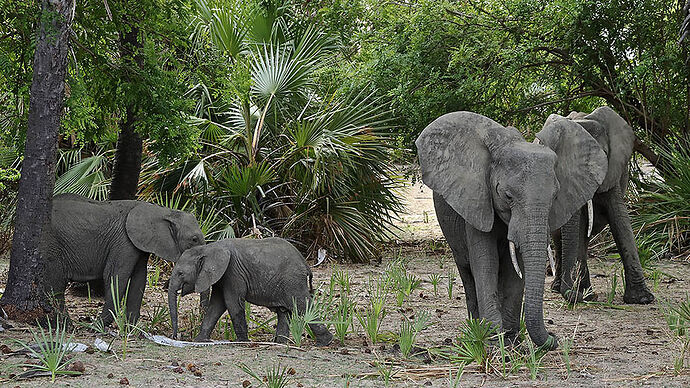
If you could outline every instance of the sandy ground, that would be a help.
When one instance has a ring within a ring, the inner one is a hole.
[[[391,342],[373,345],[367,341],[362,329],[355,319],[355,331],[347,336],[344,347],[336,343],[324,348],[316,348],[312,340],[306,340],[301,349],[255,343],[270,340],[273,334],[262,329],[251,337],[254,344],[181,349],[159,346],[141,338],[130,340],[125,360],[121,355],[101,353],[81,353],[75,356],[85,364],[85,374],[79,377],[60,377],[56,385],[80,387],[118,386],[124,377],[131,386],[241,387],[246,380],[256,387],[260,385],[236,365],[243,362],[259,375],[266,375],[266,369],[279,365],[292,369],[287,387],[381,387],[387,385],[375,363],[384,364],[394,375],[388,386],[403,387],[449,387],[448,370],[456,367],[441,358],[404,360]],[[548,277],[544,309],[547,329],[562,338],[574,337],[569,375],[561,351],[553,351],[546,355],[537,379],[533,381],[525,368],[505,378],[496,373],[482,373],[473,365],[466,367],[460,386],[517,387],[545,387],[562,386],[585,387],[632,386],[690,387],[690,375],[687,370],[674,377],[672,360],[679,355],[679,347],[668,333],[664,312],[666,303],[675,303],[687,297],[690,268],[686,263],[664,261],[656,267],[667,274],[654,291],[658,302],[649,306],[624,305],[620,285],[612,306],[584,305],[569,308],[558,294],[547,290],[552,278]],[[338,265],[352,277],[352,293],[361,305],[368,298],[366,285],[369,278],[381,275],[389,261],[402,256],[409,261],[408,270],[422,280],[422,286],[400,308],[396,307],[394,295],[390,295],[386,309],[388,313],[382,324],[382,333],[398,332],[402,320],[424,310],[431,312],[433,325],[419,335],[417,345],[426,348],[445,346],[459,334],[461,322],[467,318],[463,290],[459,278],[455,280],[453,298],[447,297],[448,273],[458,273],[436,222],[429,189],[417,185],[407,188],[408,212],[401,221],[399,239],[386,248],[383,263],[376,265]],[[613,273],[620,267],[620,261],[599,256],[590,259],[593,286],[601,301],[610,288]],[[98,314],[103,301],[69,294],[68,307],[73,321]],[[0,357],[0,383],[4,386],[44,386],[49,380],[42,378],[19,381],[7,381],[8,373],[18,373],[13,365],[26,361],[20,357]],[[143,311],[142,325],[150,324],[153,311],[167,302],[162,285],[163,274],[158,284],[147,289]],[[198,314],[197,298],[191,296],[184,298],[181,309],[183,336],[187,336],[198,326],[193,317]],[[15,338],[29,339],[28,331],[19,327],[0,334],[0,343],[16,350]],[[316,283],[326,290],[334,267],[325,266],[313,269]],[[82,329],[77,331],[75,341],[92,344],[97,335]],[[252,314],[259,322],[270,317],[268,310],[253,305]],[[436,296],[429,278],[430,274],[440,274],[442,278]],[[0,261],[0,289],[5,286],[7,259]],[[160,334],[169,334],[168,321],[152,329]],[[189,369],[176,366],[190,363],[200,370],[202,376],[195,376]],[[215,330],[216,339],[222,338],[223,327]],[[120,340],[114,340],[114,349],[121,349]],[[253,322],[249,329],[258,327]]]

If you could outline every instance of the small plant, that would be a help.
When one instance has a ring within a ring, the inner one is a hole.
[[[607,303],[612,304],[615,298],[618,282],[618,278],[617,271],[614,271],[611,279],[609,291],[607,294]]]
[[[374,364],[376,367],[380,377],[384,380],[385,386],[389,385],[396,372],[393,371],[393,363],[387,363],[379,361],[376,361]]]
[[[157,287],[159,283],[161,271],[160,266],[157,262],[156,264],[153,271],[149,271],[147,275],[147,287],[152,288]]]
[[[308,302],[303,315],[299,313],[296,300],[293,300],[293,307],[288,325],[291,336],[293,341],[297,347],[300,347],[302,342],[303,336],[309,324],[318,323],[323,323],[319,321],[319,303]]]
[[[394,262],[387,271],[387,274],[396,290],[396,300],[398,308],[402,305],[407,297],[408,297],[420,286],[421,282],[414,274],[407,270],[405,263],[401,260]]]
[[[467,364],[475,361],[483,371],[488,370],[490,358],[489,345],[489,341],[495,334],[495,330],[492,323],[484,320],[468,319],[463,323],[460,336],[457,342],[452,346],[450,357],[451,361]]]
[[[686,366],[686,359],[690,352],[690,298],[686,296],[686,299],[674,306],[668,305],[665,311],[666,318],[671,338],[679,346],[679,355],[674,358],[674,373],[678,376]]]
[[[349,271],[345,270],[335,267],[333,271],[332,280],[333,278],[334,283],[338,285],[341,297],[345,294],[345,295],[349,295],[351,290],[351,281]],[[330,291],[333,293],[333,290]]]
[[[525,365],[530,373],[530,378],[535,381],[540,371],[543,369],[543,359],[546,354],[546,350],[542,348],[536,348],[531,341],[526,341],[528,350],[528,354],[524,357]]]
[[[15,340],[18,344],[27,350],[34,358],[38,360],[38,364],[25,364],[19,365],[28,369],[43,372],[49,372],[51,375],[51,382],[54,382],[57,376],[62,375],[76,375],[81,374],[81,372],[66,370],[70,361],[67,356],[69,349],[67,345],[72,341],[72,334],[67,338],[66,322],[65,320],[61,326],[58,320],[54,331],[49,320],[47,331],[40,324],[37,331],[32,329],[31,332],[34,342],[38,345],[37,349],[19,340]]]
[[[450,268],[448,272],[448,283],[447,285],[448,297],[451,301],[453,298],[453,292],[454,282],[456,278],[456,275],[454,269]]]
[[[145,329],[150,332],[154,331],[160,326],[164,326],[170,321],[170,317],[169,312],[167,307],[163,306],[155,306],[152,311],[148,313],[148,323]]]
[[[219,321],[220,332],[222,332],[223,338],[225,340],[233,341],[236,340],[236,334],[229,315],[225,314],[224,318]]]
[[[416,318],[412,321],[405,317],[402,323],[398,339],[399,345],[402,355],[407,359],[410,355],[418,334],[429,326],[430,315],[428,311],[422,311],[417,313]]]
[[[344,344],[345,338],[353,322],[353,318],[355,303],[348,300],[347,297],[343,298],[341,296],[341,300],[336,310],[334,325],[335,333],[341,344]]]
[[[363,328],[369,339],[374,343],[378,341],[381,322],[386,315],[385,305],[389,286],[388,277],[381,277],[376,281],[370,279],[368,284],[369,292],[369,305],[361,312],[356,310],[355,313],[360,324]]]
[[[438,283],[439,285],[441,279],[441,275],[437,273],[435,273],[429,275],[429,279],[433,287],[433,291],[435,296],[438,297]]]
[[[122,359],[126,358],[129,337],[137,331],[141,331],[138,325],[131,323],[126,304],[129,290],[129,280],[122,299],[118,299],[119,291],[119,283],[116,275],[115,277],[111,278],[110,287],[111,297],[113,301],[113,311],[110,311],[118,331],[118,336],[122,342]]]
[[[242,363],[237,364],[237,367],[256,380],[260,386],[268,388],[285,388],[290,384],[289,369],[288,367],[281,367],[280,363],[277,365],[273,365],[265,369],[265,374],[262,378],[247,365]]]
[[[464,373],[464,364],[460,364],[460,365],[456,374],[453,378],[452,368],[449,368],[449,387],[452,388],[457,388],[459,385],[461,378]]]

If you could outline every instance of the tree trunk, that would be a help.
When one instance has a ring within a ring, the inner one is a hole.
[[[141,169],[142,151],[142,138],[135,130],[137,109],[135,99],[130,96],[126,100],[125,108],[126,112],[121,122],[114,162],[111,188],[109,196],[110,200],[135,199],[138,189],[138,183]],[[131,26],[130,31],[121,32],[120,39],[120,54],[124,63],[122,81],[126,83],[135,81],[127,74],[132,71],[138,71],[142,65],[142,60],[139,54],[143,46],[138,38],[139,30],[136,26]]]
[[[0,304],[10,319],[25,322],[32,322],[52,311],[43,288],[44,260],[41,241],[52,211],[52,196],[54,187],[57,146],[61,115],[63,111],[65,91],[65,80],[70,39],[69,28],[72,21],[74,6],[74,0],[42,0],[42,14],[34,57],[33,71],[25,148],[18,193],[16,216],[7,286]]]

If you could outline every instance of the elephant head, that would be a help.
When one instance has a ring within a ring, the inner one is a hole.
[[[130,210],[126,220],[126,232],[135,247],[145,252],[149,252],[172,261],[176,261],[184,251],[192,247],[205,244],[204,236],[195,217],[189,213],[175,210],[144,202],[140,203]]]
[[[596,109],[591,114],[573,112],[567,117],[582,126],[599,144],[606,154],[608,159],[606,176],[597,192],[607,192],[619,183],[624,190],[628,182],[628,165],[634,149],[635,135],[633,130],[621,116],[608,106],[603,106]],[[548,121],[552,119],[550,115]]]
[[[168,289],[168,299],[170,315],[173,329],[173,338],[177,337],[178,322],[177,299],[177,292],[181,290],[181,296],[187,295],[193,292],[201,293],[207,290],[223,276],[230,262],[231,254],[227,250],[215,244],[210,245],[195,247],[185,251],[174,266],[169,282]]]
[[[428,126],[416,141],[423,182],[443,198],[471,226],[483,232],[492,231],[497,215],[508,227],[507,237],[512,252],[519,252],[524,263],[525,318],[528,331],[535,344],[542,346],[550,339],[543,322],[543,295],[545,275],[544,267],[550,231],[558,228],[591,197],[603,179],[605,172],[599,160],[605,156],[593,138],[560,121],[552,135],[558,146],[550,149],[542,145],[526,142],[516,128],[507,128],[484,116],[470,112],[455,112],[440,117]]]

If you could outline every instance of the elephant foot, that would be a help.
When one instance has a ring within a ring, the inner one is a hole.
[[[554,333],[550,332],[548,332],[549,335],[545,343],[540,346],[540,348],[545,350],[547,351],[556,350],[558,347],[559,343],[558,338]]]
[[[194,342],[212,342],[209,336],[205,336],[199,335],[195,337]]]
[[[640,287],[634,287],[626,288],[625,290],[623,299],[626,304],[649,304],[654,302],[656,297],[652,294],[644,284]]]
[[[561,286],[561,282],[560,278],[555,278],[552,282],[550,287],[553,292],[560,292]]]
[[[281,344],[286,344],[288,340],[289,339],[285,336],[281,335],[277,335],[273,338],[273,342]]]
[[[333,335],[329,332],[327,332],[317,337],[316,345],[320,347],[324,347],[330,345],[333,339]]]

